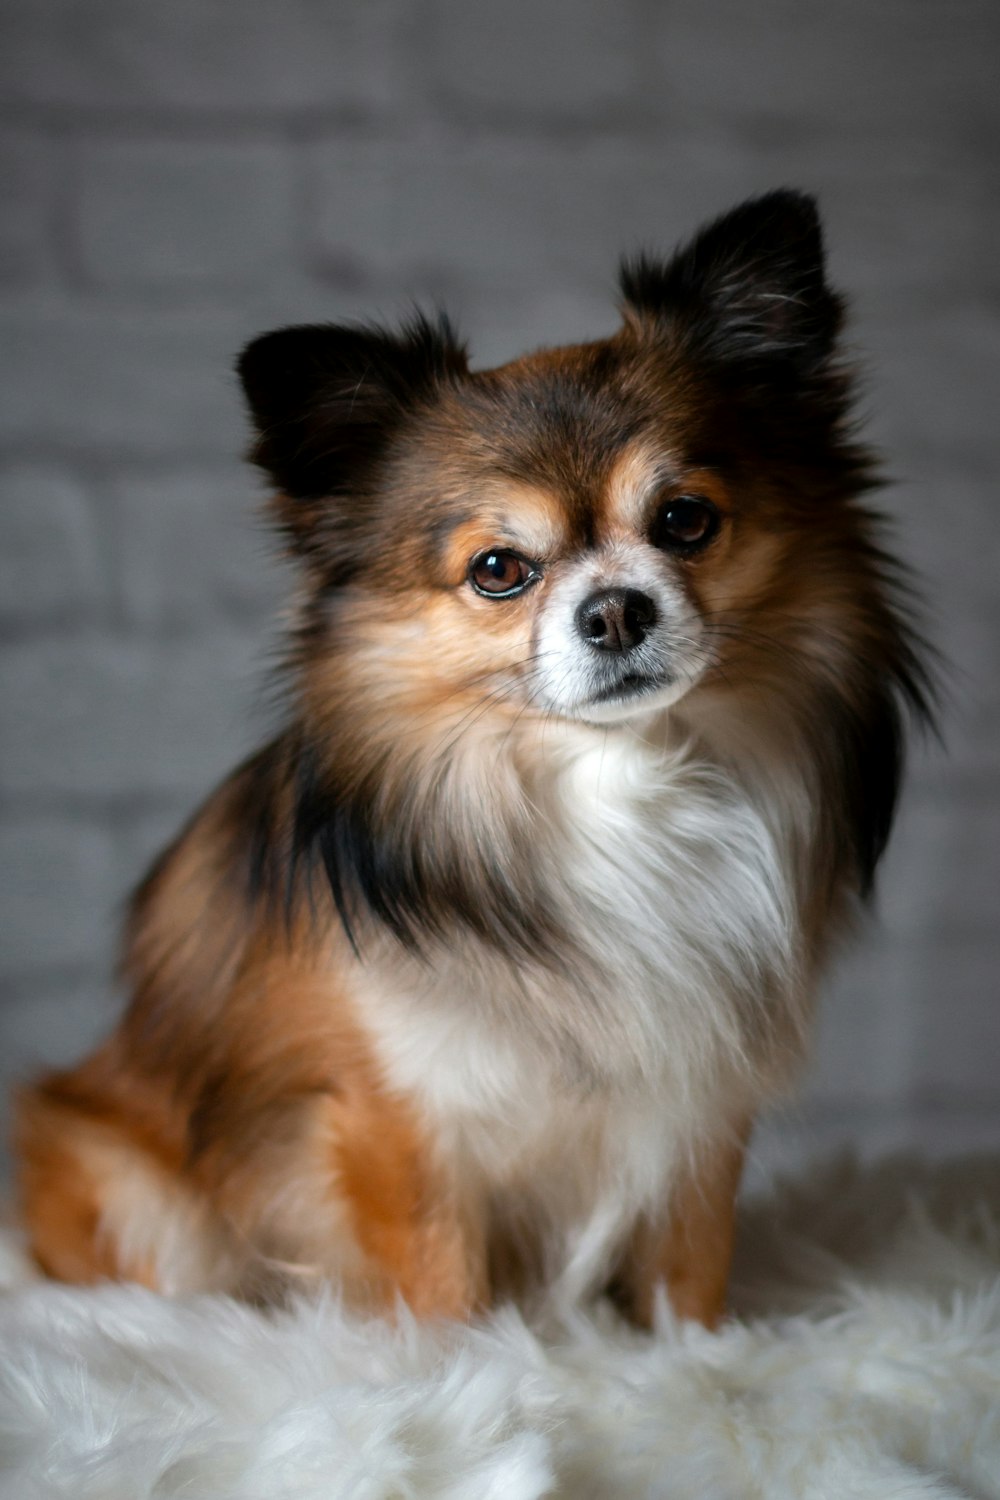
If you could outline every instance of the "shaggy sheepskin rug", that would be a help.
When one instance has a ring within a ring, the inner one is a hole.
[[[1000,1159],[934,1167],[896,1159],[871,1169],[838,1161],[744,1211],[731,1323],[715,1335],[674,1323],[664,1309],[654,1337],[625,1330],[609,1309],[529,1326],[510,1308],[475,1327],[417,1327],[403,1315],[394,1325],[348,1318],[331,1295],[271,1315],[218,1296],[171,1302],[132,1286],[68,1289],[29,1280],[12,1233],[0,1239],[0,1485],[2,1500],[382,1500],[606,1500],[786,1500],[992,1500],[1000,1495]]]

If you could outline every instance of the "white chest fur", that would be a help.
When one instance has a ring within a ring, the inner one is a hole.
[[[565,959],[541,967],[498,955],[466,937],[442,946],[431,965],[396,956],[360,977],[360,999],[390,1083],[417,1102],[457,1175],[475,1193],[510,1202],[518,1196],[548,1216],[561,1247],[562,1275],[575,1285],[591,1276],[624,1222],[661,1198],[677,1162],[759,1100],[782,1070],[795,1035],[795,921],[780,830],[733,776],[655,735],[569,731],[524,788],[533,819],[522,857],[544,873],[567,935]]]

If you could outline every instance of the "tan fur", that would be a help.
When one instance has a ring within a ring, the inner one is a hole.
[[[628,1314],[642,1327],[652,1327],[657,1290],[664,1287],[676,1314],[714,1328],[724,1316],[735,1235],[736,1200],[750,1127],[716,1145],[692,1164],[673,1190],[666,1225],[645,1221],[635,1229],[618,1279]]]
[[[193,1241],[204,1235],[203,1251],[215,1232],[207,1225],[214,1217],[206,1200],[197,1200],[181,1177],[177,1138],[184,1125],[137,1087],[119,1045],[113,1042],[72,1073],[52,1076],[33,1090],[24,1090],[17,1101],[15,1143],[20,1158],[22,1199],[35,1257],[46,1272],[63,1280],[91,1282],[104,1277],[120,1277],[151,1286],[162,1285],[151,1246],[135,1247],[148,1228],[154,1238],[165,1217],[185,1218],[185,1235]],[[204,1270],[204,1256],[196,1249],[194,1254]],[[203,1284],[200,1274],[191,1286]]]
[[[213,983],[205,965],[214,948],[215,923],[198,924],[211,946],[205,955],[184,937],[184,927],[161,928],[167,916],[185,922],[186,904],[173,898],[173,882],[204,868],[197,846],[216,815],[211,805],[160,878],[173,904],[150,901],[149,921],[136,924],[132,952],[152,961],[160,984],[180,962],[185,976],[201,979],[184,1036],[180,1007],[170,1015],[171,1032],[157,1027],[158,992],[147,983],[116,1041],[72,1073],[54,1075],[19,1099],[17,1140],[25,1215],[37,1261],[51,1275],[76,1282],[118,1277],[178,1292],[213,1284],[253,1292],[335,1276],[358,1305],[390,1307],[399,1294],[421,1315],[465,1316],[487,1300],[483,1225],[468,1223],[409,1106],[383,1087],[363,1034],[336,986],[293,951],[287,933],[255,934]],[[170,1220],[189,1242],[184,1275],[157,1266],[156,1243]],[[173,1048],[180,1071],[178,1097],[163,1095],[162,1047]],[[208,1082],[211,1108],[199,1107],[198,1088]],[[130,1251],[147,1237],[150,1243],[140,1257]],[[211,1083],[211,1068],[221,1068],[219,1084]],[[197,1140],[193,1157],[180,1145]],[[211,1015],[212,1032],[197,1033]],[[218,891],[208,913],[220,908]]]

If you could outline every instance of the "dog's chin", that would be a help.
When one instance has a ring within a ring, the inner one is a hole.
[[[668,708],[684,697],[694,684],[691,678],[666,680],[638,674],[626,674],[620,679],[601,688],[588,698],[561,710],[565,717],[589,724],[602,726],[625,723]]]

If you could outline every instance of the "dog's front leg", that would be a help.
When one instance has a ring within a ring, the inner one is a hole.
[[[354,1118],[334,1120],[335,1181],[353,1227],[354,1237],[369,1265],[375,1300],[389,1306],[399,1293],[417,1317],[466,1319],[490,1304],[485,1225],[438,1159],[432,1145],[415,1128],[408,1112],[383,1097],[377,1106],[349,1112]],[[331,1111],[336,1118],[342,1112],[335,1104]]]
[[[625,1311],[638,1326],[651,1328],[657,1287],[664,1284],[676,1315],[714,1329],[725,1313],[734,1238],[736,1200],[750,1125],[701,1153],[695,1166],[685,1172],[673,1187],[665,1220],[643,1220],[632,1233],[617,1281]]]

